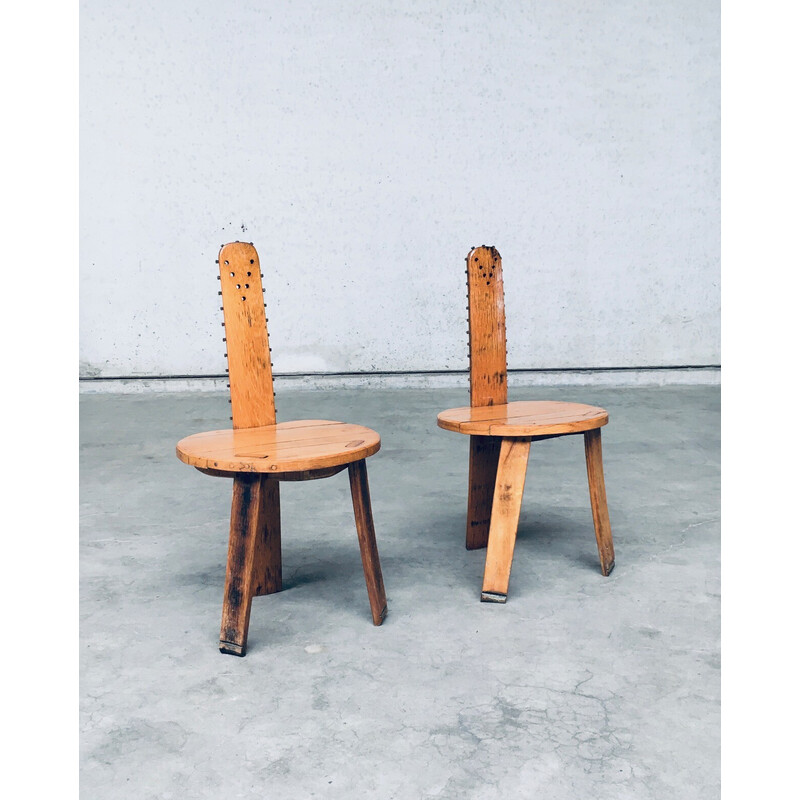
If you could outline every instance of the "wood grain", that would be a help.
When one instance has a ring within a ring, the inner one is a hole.
[[[380,449],[380,435],[367,427],[326,420],[302,420],[276,424],[272,370],[259,258],[252,244],[236,242],[222,246],[218,260],[232,411],[232,429],[211,431],[186,437],[175,446],[178,458],[210,476],[234,478],[226,579],[219,644],[221,652],[245,656],[252,598],[282,590],[280,503],[279,481],[312,481],[334,475],[348,466],[360,546],[374,624],[379,625],[386,613],[386,600],[378,556],[364,459]]]
[[[530,439],[508,438],[502,440],[501,444],[494,497],[481,600],[485,602],[505,602],[507,595],[520,511],[524,489],[530,445]]]
[[[227,565],[219,648],[222,653],[244,656],[246,651],[251,605],[253,596],[281,590],[280,537],[280,515],[277,484],[271,484],[258,475],[245,474],[234,477]],[[269,503],[276,503],[271,509]]]
[[[358,461],[380,450],[380,437],[375,431],[362,426],[326,420],[304,420],[246,429],[212,431],[193,435],[181,440],[175,448],[179,459],[192,466],[225,472],[294,473],[332,467]]]
[[[507,403],[507,375],[504,295],[502,275],[502,260],[498,251],[493,247],[480,246],[471,250],[466,259],[467,267],[469,353],[470,361],[470,404],[474,407],[501,405]],[[465,544],[468,550],[487,547],[500,440],[494,438],[470,437],[468,501]]]
[[[470,436],[469,487],[466,540],[467,549],[487,548],[482,601],[505,602],[507,594],[530,443],[560,436],[584,433],[586,457],[595,530],[603,575],[607,575],[614,567],[614,552],[605,494],[599,429],[608,423],[608,413],[602,408],[577,403],[544,401],[508,402],[505,317],[502,260],[496,247],[481,246],[471,250],[467,258],[468,311],[470,370],[470,406],[450,409],[438,414],[438,427]]]
[[[345,469],[348,465],[344,464],[331,467],[293,472],[279,472],[261,473],[265,479],[274,481],[291,482],[297,482],[315,480],[330,477]],[[200,472],[214,477],[231,478],[240,473],[235,472],[201,467],[195,467]]]
[[[254,572],[252,582],[253,596],[262,596],[282,591],[281,517],[280,512],[280,483],[262,475],[259,496],[261,507],[259,514],[259,530],[254,563]]]
[[[301,471],[273,473],[265,474],[265,478],[272,481],[291,482],[302,482],[321,479],[335,475],[347,468],[347,464],[342,464],[334,466],[316,469],[310,469]]]
[[[470,405],[475,406],[489,406],[507,403],[506,339],[502,260],[497,250],[493,247],[482,246],[472,249],[467,257],[470,374]]]
[[[258,254],[251,244],[235,242],[223,246],[219,253],[220,283],[224,321],[233,424],[233,428],[248,428],[273,424],[276,422],[273,382],[267,324]]]
[[[586,431],[584,438],[587,470],[592,511],[602,575],[608,576],[614,568],[615,562],[615,554],[606,496],[602,455],[601,430]]]
[[[469,407],[454,408],[441,412],[437,419],[438,427],[468,435],[511,437],[516,436],[549,436],[583,432],[608,424],[608,413],[602,408],[576,403],[553,401],[516,401],[508,404],[477,408]]]
[[[377,626],[381,625],[387,613],[387,604],[375,534],[369,489],[366,462],[361,460],[348,465],[351,492],[358,538],[373,622]]]
[[[487,436],[471,436],[470,441],[468,501],[466,532],[466,550],[482,549],[487,546],[501,439],[497,437]]]

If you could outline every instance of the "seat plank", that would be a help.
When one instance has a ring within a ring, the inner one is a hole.
[[[311,420],[306,427],[297,421],[247,429],[211,431],[182,439],[175,449],[179,459],[195,467],[223,472],[254,472],[267,473],[298,472],[333,467],[361,460],[380,450],[380,437],[374,430],[361,426],[331,421]]]
[[[465,407],[450,409],[439,414],[437,420],[439,427],[464,434],[473,435],[506,437],[556,435],[582,432],[604,426],[608,421],[608,414],[604,409],[584,404],[556,401],[520,401],[507,404],[479,408]]]

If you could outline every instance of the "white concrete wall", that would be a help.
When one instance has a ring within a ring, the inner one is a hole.
[[[504,259],[510,367],[519,369],[714,364],[719,362],[719,13],[717,0],[493,0],[486,2],[408,2],[160,0],[83,0],[81,16],[81,355],[83,376],[212,375],[225,371],[214,258],[221,243],[236,239],[254,242],[262,257],[276,372],[443,370],[467,368],[464,256],[474,244],[496,244]]]

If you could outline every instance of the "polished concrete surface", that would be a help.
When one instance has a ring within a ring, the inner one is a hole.
[[[254,599],[247,657],[222,656],[217,650],[230,506],[230,481],[203,475],[175,459],[174,445],[183,435],[229,425],[227,397],[217,394],[85,395],[81,403],[81,792],[82,798],[440,798],[701,799],[719,797],[719,388],[687,386],[652,388],[592,387],[511,391],[510,399],[565,399],[605,406],[611,415],[603,434],[606,483],[616,550],[616,568],[608,579],[599,574],[580,435],[533,444],[507,605],[479,603],[484,552],[464,550],[468,439],[436,428],[436,411],[469,402],[466,390],[279,392],[278,419],[325,417],[369,425],[382,434],[383,449],[368,461],[375,522],[390,612],[382,628],[371,624],[345,471],[327,480],[282,485],[284,592]]]

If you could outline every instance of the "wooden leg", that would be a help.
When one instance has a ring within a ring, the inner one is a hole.
[[[260,523],[261,534],[256,553],[253,578],[254,582],[253,596],[261,596],[282,591],[281,521],[280,516],[280,483],[276,480],[262,478]]]
[[[504,438],[501,443],[494,495],[481,602],[506,603],[509,581],[530,448],[530,439],[518,438]]]
[[[485,548],[488,542],[491,515],[501,438],[489,436],[470,436],[469,481],[468,504],[466,530],[466,549],[471,550]]]
[[[219,648],[221,652],[241,656],[245,656],[252,598],[256,595],[279,591],[281,587],[280,528],[278,483],[255,474],[242,474],[234,476],[229,547]],[[272,500],[274,507],[269,507]]]
[[[381,625],[387,613],[387,604],[374,529],[365,459],[348,465],[350,484],[361,556],[374,625]]]
[[[587,469],[590,495],[596,537],[602,575],[609,576],[615,565],[615,555],[606,497],[602,459],[601,432],[599,428],[585,432],[584,437]]]

